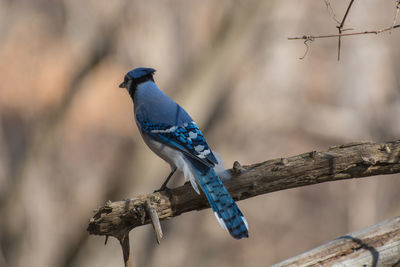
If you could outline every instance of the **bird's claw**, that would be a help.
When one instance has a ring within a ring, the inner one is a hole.
[[[154,191],[153,193],[156,193],[164,191],[169,192],[171,191],[171,189],[164,185],[159,189]]]

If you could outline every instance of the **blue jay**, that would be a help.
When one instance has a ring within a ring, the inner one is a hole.
[[[155,70],[151,68],[137,68],[130,71],[125,75],[124,80],[118,87],[126,88],[133,100],[134,106],[135,121],[145,142],[154,153],[171,165],[171,172],[162,186],[160,190],[167,189],[166,185],[173,174],[178,169],[184,173],[185,178],[189,180],[195,191],[199,194],[198,183],[204,193],[219,223],[237,240],[248,236],[248,226],[246,220],[236,204],[222,183],[214,168],[219,162],[207,143],[202,133],[196,124],[184,109],[161,91],[155,83],[153,77]]]

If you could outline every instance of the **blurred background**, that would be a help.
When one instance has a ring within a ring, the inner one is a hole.
[[[226,169],[236,160],[246,165],[354,141],[387,141],[400,139],[400,30],[378,35],[355,36],[343,39],[341,61],[337,62],[337,39],[321,39],[310,44],[310,49],[304,60],[299,60],[306,50],[302,41],[288,41],[287,37],[315,34],[336,33],[336,24],[323,1],[253,0],[154,1],[0,0],[0,207],[0,266],[62,266],[123,266],[122,255],[118,242],[112,238],[104,247],[104,237],[87,235],[86,227],[93,210],[109,200],[115,201],[151,192],[159,187],[170,168],[145,146],[134,123],[132,103],[126,91],[118,88],[126,72],[135,67],[143,66],[158,69],[154,79],[164,91],[187,109],[203,130],[210,146],[224,157]],[[162,223],[165,236],[161,245],[157,245],[150,225],[134,229],[130,234],[135,266],[266,266],[296,255],[346,233],[371,225],[400,214],[400,175],[321,184],[264,195],[239,202],[250,226],[250,239],[238,241],[232,239],[218,224],[210,210],[188,213]],[[394,1],[365,0],[354,4],[344,27],[359,30],[372,30],[391,26],[395,13]],[[332,6],[338,19],[342,18],[349,1],[333,1]],[[175,179],[171,186],[183,184],[182,177]]]

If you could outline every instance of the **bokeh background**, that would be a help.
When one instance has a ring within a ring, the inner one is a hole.
[[[236,159],[244,165],[292,155],[353,141],[388,141],[400,138],[400,30],[380,35],[358,36],[343,39],[341,62],[337,61],[337,39],[324,39],[313,42],[306,57],[300,60],[306,49],[302,41],[288,41],[286,37],[336,32],[336,24],[323,1],[253,0],[154,1],[0,0],[0,266],[62,266],[122,266],[122,255],[117,241],[111,238],[105,247],[104,238],[87,234],[86,227],[93,210],[109,200],[115,201],[150,192],[159,187],[170,168],[144,146],[133,119],[132,103],[126,91],[118,88],[126,72],[135,67],[143,66],[157,68],[156,81],[163,90],[188,110],[203,130],[210,146],[223,155],[227,169]],[[296,255],[346,233],[371,225],[400,214],[400,176],[394,175],[316,185],[259,196],[239,203],[250,225],[250,239],[238,241],[233,239],[219,226],[210,210],[189,213],[162,223],[165,235],[161,245],[157,245],[150,225],[134,229],[130,234],[135,266],[266,266]],[[363,0],[355,3],[345,25],[357,30],[380,29],[391,25],[395,14],[394,1]],[[349,1],[333,1],[332,6],[339,20],[342,16]],[[172,182],[175,186],[184,183],[181,177]]]

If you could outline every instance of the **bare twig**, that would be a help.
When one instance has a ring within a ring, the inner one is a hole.
[[[329,1],[330,0],[325,0],[325,4],[328,12],[331,18],[338,24],[342,23],[336,18],[336,15]]]
[[[396,217],[391,219],[356,232],[345,235],[321,246],[272,266],[273,267],[286,267],[330,266],[400,266],[400,217]]]
[[[350,0],[350,2],[347,8],[344,16],[339,26],[337,26],[339,32],[338,43],[338,61],[340,60],[341,42],[341,35],[343,30],[344,24],[346,20],[350,10],[354,1],[355,0]]]
[[[362,31],[363,32],[342,33],[348,30],[354,30],[349,28],[344,30],[344,25],[354,1],[355,0],[350,0],[350,2],[343,17],[341,22],[338,21],[329,1],[330,0],[325,0],[325,4],[330,15],[339,25],[335,27],[337,27],[339,34],[321,35],[304,35],[300,37],[289,37],[288,40],[305,40],[304,43],[306,46],[306,51],[304,55],[299,59],[303,59],[309,51],[309,47],[308,42],[321,38],[338,38],[338,62],[340,59],[341,51],[341,47],[342,37],[348,36],[370,34],[379,34],[388,31],[390,34],[392,29],[400,28],[400,24],[396,25],[397,19],[400,9],[400,0],[396,0],[396,13],[393,22],[392,26],[378,30]]]
[[[397,0],[396,3],[396,13],[394,19],[393,18],[392,28],[396,25],[397,19],[399,13],[400,7],[400,0]],[[388,32],[391,33],[391,30]]]
[[[302,59],[301,60],[305,58],[305,57],[308,53],[309,49],[309,43],[313,42],[315,40],[312,38],[308,38],[304,41],[305,47],[306,45],[306,50],[303,56],[298,59]]]
[[[302,40],[311,39],[329,38],[338,37],[343,37],[356,35],[371,34],[379,34],[384,32],[389,31],[392,29],[395,29],[400,27],[400,24],[398,24],[390,27],[378,30],[366,31],[350,33],[335,34],[325,35],[304,35],[300,37],[289,37],[288,40],[299,40],[304,39]]]

